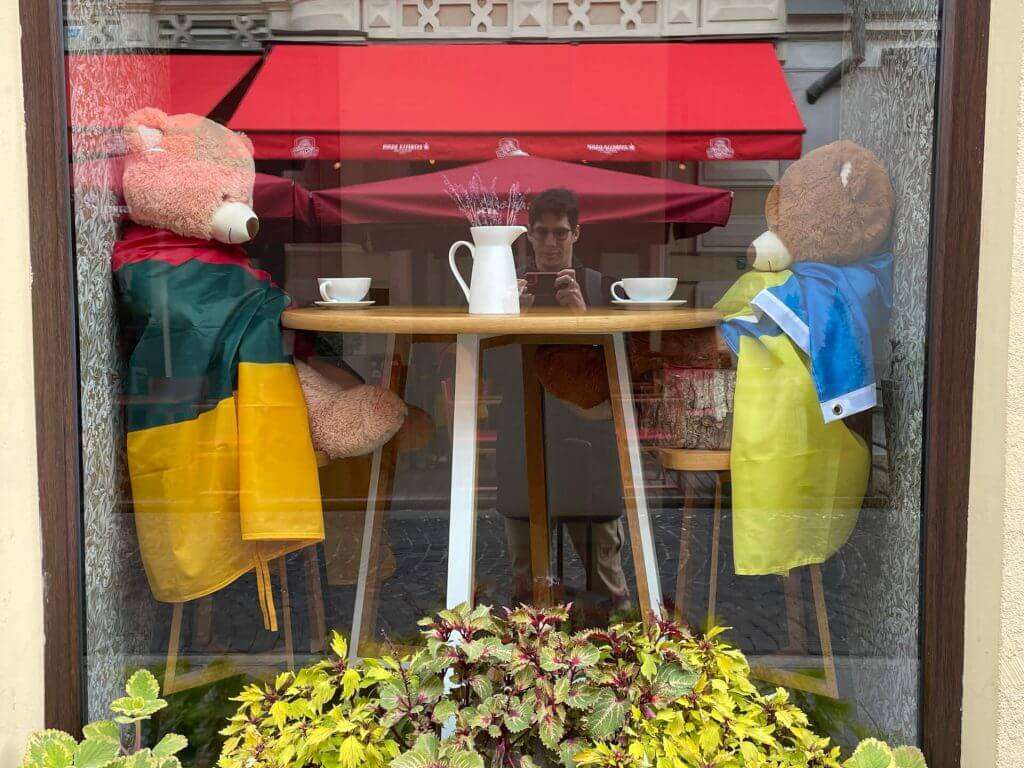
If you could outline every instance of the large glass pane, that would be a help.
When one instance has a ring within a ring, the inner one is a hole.
[[[716,624],[748,658],[759,687],[786,686],[818,731],[847,747],[868,734],[911,744],[918,741],[922,402],[939,2],[825,2],[352,2],[141,4],[110,0],[65,0],[67,94],[79,320],[88,717],[101,718],[131,669],[150,667],[170,691],[151,732],[187,734],[191,765],[214,765],[239,687],[324,657],[332,629],[350,637],[353,656],[402,653],[425,644],[416,621],[465,600],[497,606],[572,603],[569,625],[577,630],[663,614],[703,631]]]

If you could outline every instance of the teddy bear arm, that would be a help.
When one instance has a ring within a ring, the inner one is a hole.
[[[305,363],[296,362],[309,416],[310,430],[314,448],[325,453],[332,459],[363,455],[371,452],[391,439],[402,428],[408,409],[402,399],[392,392],[376,386],[361,384],[346,388],[327,378]]]

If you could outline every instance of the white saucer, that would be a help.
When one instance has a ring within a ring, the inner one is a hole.
[[[338,301],[316,301],[315,303],[318,307],[333,309],[353,309],[364,308],[375,304],[375,300],[363,300],[354,302]]]
[[[639,310],[653,310],[677,308],[687,303],[686,299],[675,299],[655,301],[625,300],[613,299],[612,304],[617,307],[624,309]]]

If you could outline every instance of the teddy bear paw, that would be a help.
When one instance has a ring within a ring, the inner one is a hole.
[[[401,428],[408,410],[403,400],[390,391],[371,385],[359,385],[330,395],[323,395],[321,402],[310,408],[311,433],[315,449],[325,452],[331,459],[364,455],[370,453],[391,439]]]

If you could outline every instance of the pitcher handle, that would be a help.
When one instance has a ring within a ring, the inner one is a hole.
[[[470,290],[460,273],[455,262],[455,256],[456,252],[460,246],[465,246],[470,250],[471,256],[475,257],[475,249],[473,244],[467,241],[458,241],[452,244],[449,253],[449,262],[451,270],[455,278],[462,289],[468,303],[470,300]]]
[[[613,298],[620,301],[629,301],[629,297],[624,294],[621,296],[616,292],[616,288],[624,285],[622,280],[616,282],[611,285],[610,290]]]

